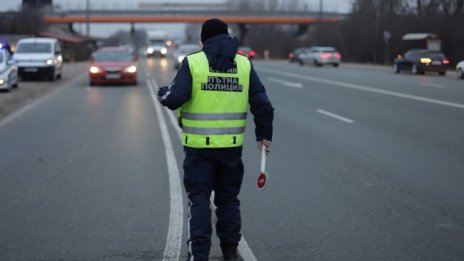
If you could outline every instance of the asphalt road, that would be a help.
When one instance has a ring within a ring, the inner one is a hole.
[[[241,194],[244,240],[241,245],[241,253],[250,260],[464,260],[464,83],[451,74],[444,77],[432,74],[421,76],[406,74],[395,75],[390,68],[342,64],[341,68],[325,67],[302,67],[282,61],[254,61],[255,66],[275,107],[275,132],[272,151],[268,159],[269,185],[265,191],[258,191],[255,186],[260,156],[254,141],[252,118],[249,122],[244,158],[246,172]],[[0,260],[162,260],[166,251],[178,251],[174,246],[181,242],[180,260],[185,259],[185,224],[177,227],[172,210],[183,210],[182,223],[187,213],[185,195],[182,205],[172,205],[171,197],[173,168],[182,173],[182,150],[178,140],[178,131],[171,122],[172,114],[155,106],[149,88],[168,84],[175,75],[172,60],[155,58],[141,61],[139,86],[105,86],[89,87],[85,77],[75,80],[9,121],[0,123]],[[212,250],[212,260],[219,260],[219,251],[216,245]],[[167,145],[166,140],[172,141],[172,150]],[[169,133],[163,135],[163,124]]]

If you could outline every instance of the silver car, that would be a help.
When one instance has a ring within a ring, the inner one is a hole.
[[[180,66],[184,58],[188,55],[192,53],[197,52],[201,50],[201,48],[199,45],[195,44],[183,44],[185,45],[180,45],[177,49],[174,54],[174,65],[177,70]]]
[[[301,55],[301,58],[304,64],[311,64],[318,67],[329,64],[329,65],[333,65],[334,67],[338,67],[341,62],[341,55],[335,48],[331,47],[322,47],[317,46],[313,47],[309,47],[305,53]]]
[[[459,79],[464,79],[464,61],[459,62],[456,66],[457,74]]]
[[[4,90],[9,91],[14,87],[18,87],[18,76],[17,72],[18,72],[16,63],[13,59],[12,61],[9,51],[8,51],[4,49],[0,49],[0,90]]]

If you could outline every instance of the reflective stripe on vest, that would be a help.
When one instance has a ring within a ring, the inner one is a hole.
[[[207,135],[218,135],[237,134],[241,134],[245,132],[245,127],[215,128],[208,128],[188,127],[183,127],[183,131],[188,134]]]
[[[240,55],[235,56],[235,62],[236,68],[226,72],[221,72],[211,71],[209,65],[208,60],[205,53],[201,51],[187,56],[189,67],[192,77],[192,86],[191,99],[182,106],[178,112],[181,121],[182,129],[182,142],[184,146],[196,148],[223,148],[240,146],[243,144],[248,107],[249,85],[249,80],[251,69],[251,65],[248,59]]]
[[[182,117],[183,119],[196,120],[239,120],[246,119],[247,115],[247,113],[194,113],[184,112],[182,113]]]

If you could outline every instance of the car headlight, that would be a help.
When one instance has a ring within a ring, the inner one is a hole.
[[[433,61],[429,58],[420,58],[420,62],[426,64],[428,64],[432,62]]]
[[[167,53],[167,49],[164,47],[159,51],[163,54],[166,54]]]
[[[135,65],[131,65],[133,66],[130,66],[124,69],[124,72],[129,73],[135,73],[137,71],[137,67]]]
[[[182,63],[183,59],[186,57],[182,56],[179,56],[178,58],[178,62],[181,63]]]
[[[46,59],[46,64],[48,65],[52,65],[53,64],[53,60],[52,59],[48,59],[47,61]]]
[[[91,66],[89,69],[89,72],[93,74],[95,74],[101,72],[101,69],[100,68],[95,66]]]
[[[0,85],[3,85],[5,82],[3,79],[0,79]]]
[[[154,52],[153,48],[148,48],[147,51],[148,54],[152,54]]]

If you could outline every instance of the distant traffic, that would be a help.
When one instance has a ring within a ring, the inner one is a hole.
[[[138,84],[138,57],[172,59],[175,69],[179,69],[183,59],[188,55],[202,49],[201,45],[195,41],[183,42],[170,38],[168,32],[162,31],[147,31],[145,41],[142,45],[137,46],[129,41],[102,47],[95,49],[89,60],[88,75],[90,85],[107,84],[117,84],[121,83],[134,85]],[[30,80],[34,78],[51,81],[62,78],[63,59],[62,42],[58,39],[46,37],[20,39],[13,47],[9,43],[4,41],[0,42],[0,91],[8,92],[19,85],[20,80]],[[443,52],[426,49],[412,49],[402,54],[398,54],[393,60],[393,72],[398,74],[404,72],[408,72],[412,74],[423,74],[431,72],[437,73],[442,76],[451,70],[450,61]],[[317,67],[328,66],[339,67],[342,63],[342,52],[331,46],[302,46],[295,49],[288,54],[288,61],[303,66],[312,66]],[[251,60],[255,59],[270,58],[265,54],[259,55],[252,46],[239,46],[237,54],[242,55]],[[457,78],[464,79],[464,61],[460,61],[455,67]]]

